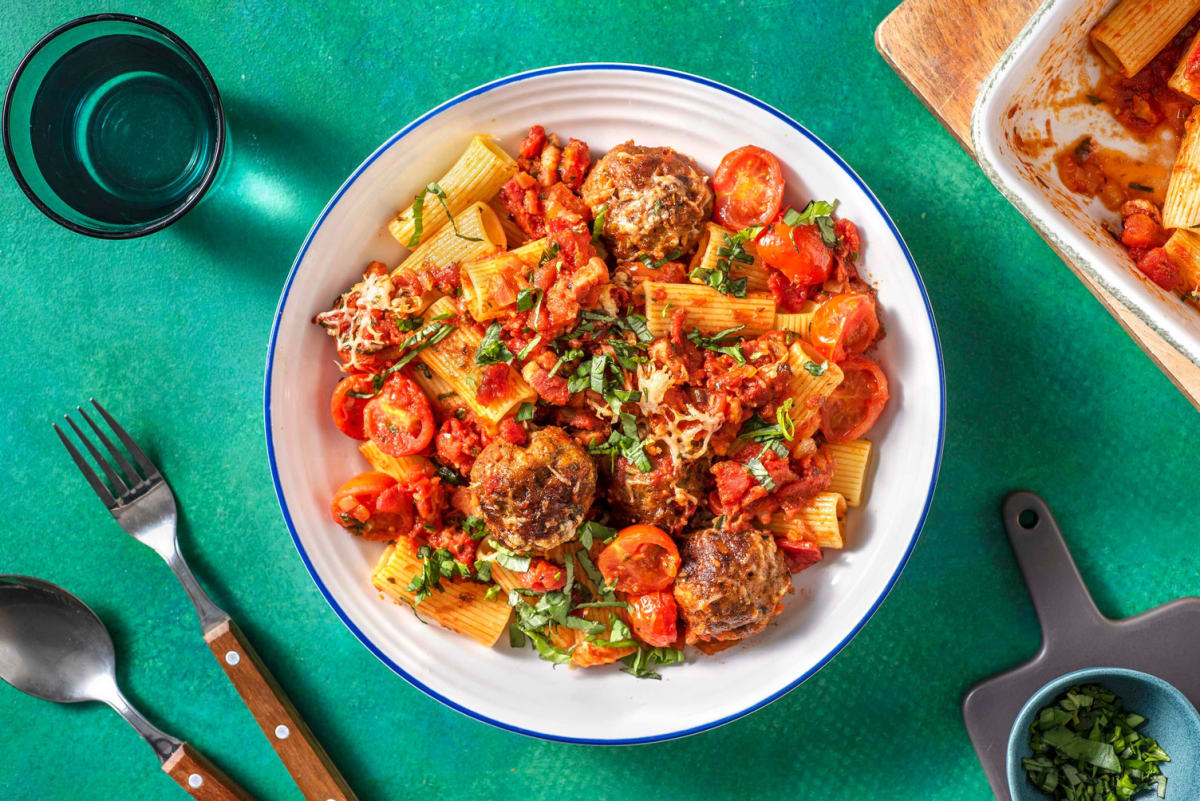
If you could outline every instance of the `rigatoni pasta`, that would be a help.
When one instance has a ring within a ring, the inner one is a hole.
[[[505,631],[511,612],[506,599],[498,597],[487,598],[487,586],[477,582],[447,578],[441,578],[451,589],[434,592],[422,600],[418,607],[415,602],[416,592],[409,589],[414,577],[419,576],[424,564],[417,554],[418,544],[404,536],[382,553],[372,575],[372,583],[379,591],[392,600],[413,607],[422,618],[464,635],[487,647],[493,646]]]
[[[772,329],[775,315],[775,300],[769,293],[747,293],[746,297],[723,295],[710,287],[700,285],[663,283],[646,281],[644,285],[646,317],[649,330],[655,337],[665,335],[669,330],[672,314],[678,310],[685,312],[685,327],[689,330],[694,327],[706,334],[714,334],[727,329],[742,326],[737,333],[743,336],[756,336]]]
[[[1176,159],[1171,171],[1167,193],[1162,212],[1162,223],[1166,229],[1200,227],[1200,106],[1192,110],[1185,124],[1185,130]]]
[[[418,217],[415,203],[397,214],[387,227],[400,244],[410,249],[429,239],[449,222],[446,209],[460,225],[459,215],[474,203],[489,201],[516,170],[516,162],[490,136],[476,135],[449,171],[435,183],[444,195],[444,207],[436,194],[426,191],[421,194],[421,211]],[[421,231],[416,232],[419,220]]]
[[[858,275],[860,240],[852,222],[835,216],[837,203],[814,200],[797,209],[783,203],[781,169],[774,155],[750,145],[727,154],[715,181],[677,150],[621,144],[593,165],[587,144],[532,127],[514,159],[495,152],[490,139],[479,135],[458,165],[424,193],[420,226],[393,220],[392,234],[421,241],[392,273],[378,261],[316,321],[334,336],[345,374],[329,402],[335,426],[352,439],[369,468],[339,486],[330,503],[331,520],[362,540],[388,542],[370,578],[384,598],[412,606],[418,615],[490,647],[500,638],[556,664],[582,668],[619,662],[639,678],[657,677],[656,668],[685,661],[684,646],[712,653],[765,628],[781,608],[792,574],[822,561],[821,548],[843,548],[846,506],[863,503],[871,443],[864,438],[889,399],[886,376],[868,353],[880,334],[873,288]],[[749,190],[732,204],[728,186]],[[664,170],[663,180],[631,180]]]
[[[1200,9],[1200,0],[1122,0],[1091,30],[1090,37],[1096,49],[1108,64],[1131,78],[1151,61]]]

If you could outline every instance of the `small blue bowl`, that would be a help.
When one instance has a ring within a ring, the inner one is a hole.
[[[1074,685],[1098,684],[1111,690],[1121,697],[1126,711],[1143,715],[1148,720],[1138,731],[1155,739],[1172,760],[1159,766],[1167,779],[1165,801],[1193,801],[1200,798],[1200,715],[1186,697],[1170,683],[1146,673],[1120,668],[1089,668],[1062,675],[1043,686],[1023,706],[1011,731],[1007,749],[1007,775],[1012,801],[1042,801],[1050,797],[1029,782],[1020,762],[1032,756],[1029,740],[1029,727],[1037,713]],[[1136,798],[1157,798],[1151,790],[1140,794]]]

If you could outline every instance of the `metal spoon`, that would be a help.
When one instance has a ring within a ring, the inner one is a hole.
[[[84,602],[62,588],[39,579],[16,575],[1,575],[0,580],[0,678],[17,689],[42,699],[59,703],[98,701],[108,704],[139,732],[159,757],[164,770],[193,797],[202,801],[253,801],[251,797],[195,749],[151,724],[127,701],[116,684],[114,647],[105,625]]]

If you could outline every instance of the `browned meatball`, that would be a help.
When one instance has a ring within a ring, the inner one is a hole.
[[[687,532],[680,541],[681,565],[674,586],[674,594],[679,611],[686,625],[686,640],[688,644],[704,641],[741,639],[760,632],[778,611],[780,599],[791,589],[790,575],[783,557],[771,536],[752,530],[736,533],[727,529],[704,529]]]
[[[581,188],[581,195],[595,216],[606,206],[602,238],[618,261],[629,262],[644,254],[661,261],[678,250],[671,260],[685,260],[695,249],[713,208],[714,196],[709,184],[709,178],[691,157],[678,153],[671,148],[638,146],[629,141],[612,149],[596,163]]]
[[[500,439],[493,440],[477,457],[470,474],[472,491],[488,530],[503,545],[517,551],[548,550],[571,540],[593,500],[596,483],[596,468],[589,455],[559,427],[547,427],[532,433],[528,446],[522,447]]]
[[[703,495],[703,482],[708,466],[708,459],[684,461],[680,466],[667,454],[649,455],[652,471],[645,474],[623,457],[617,458],[610,486],[610,495],[615,516],[625,524],[643,523],[653,525],[674,534],[682,529],[696,510]]]

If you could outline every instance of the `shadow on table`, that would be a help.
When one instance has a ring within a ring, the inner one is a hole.
[[[275,285],[284,277],[304,235],[323,204],[358,160],[358,150],[336,131],[302,111],[282,110],[261,99],[235,95],[224,100],[229,126],[230,147],[218,183],[202,202],[171,229],[215,262]]]

